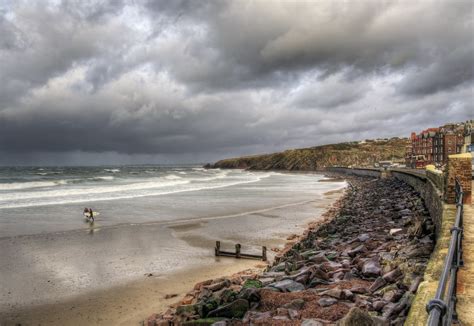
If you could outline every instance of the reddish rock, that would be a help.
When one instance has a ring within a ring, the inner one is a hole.
[[[369,288],[369,292],[374,292],[382,287],[388,283],[381,277],[378,277],[372,284]]]

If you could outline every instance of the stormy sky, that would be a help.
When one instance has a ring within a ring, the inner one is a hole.
[[[87,0],[45,1],[0,0],[0,164],[102,164],[210,162],[225,157],[276,151],[283,149],[379,137],[408,136],[410,131],[474,118],[474,8],[473,1],[379,1],[340,1],[336,0],[304,1],[189,1],[179,0],[91,1]]]

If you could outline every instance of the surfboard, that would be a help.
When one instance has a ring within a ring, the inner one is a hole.
[[[88,212],[82,214],[87,218],[91,217],[90,216],[90,213]],[[100,213],[95,211],[93,211],[93,216],[95,217],[99,215],[100,215]]]

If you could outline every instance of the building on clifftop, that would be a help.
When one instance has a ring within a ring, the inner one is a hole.
[[[465,124],[447,124],[437,128],[429,128],[418,134],[411,132],[410,143],[406,148],[405,160],[407,167],[416,168],[423,168],[429,164],[434,164],[438,166],[444,166],[446,163],[449,155],[462,153],[465,149],[464,145],[467,131],[466,132]]]

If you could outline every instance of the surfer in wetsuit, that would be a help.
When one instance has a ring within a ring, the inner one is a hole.
[[[94,220],[93,212],[92,208],[89,208],[90,218],[90,219],[93,224]]]
[[[84,209],[83,215],[84,213],[84,215],[89,221],[94,222],[94,218],[92,209],[87,207],[85,208]]]

